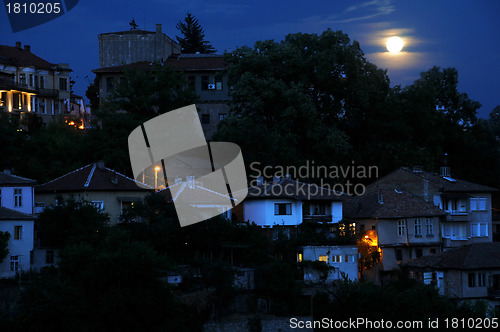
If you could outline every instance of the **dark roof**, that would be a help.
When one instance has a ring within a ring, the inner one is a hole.
[[[194,183],[195,187],[190,188],[188,184],[184,182],[180,182],[182,183],[175,184],[157,192],[156,194],[164,198],[168,203],[175,202],[173,201],[179,199],[183,202],[188,202],[194,204],[198,203],[198,204],[219,202],[221,204],[225,204],[229,203],[232,199],[230,196],[208,189],[204,187],[198,183]],[[176,197],[172,197],[171,188],[175,189]]]
[[[57,66],[37,56],[24,48],[15,47],[3,45],[0,45],[0,63],[16,66],[23,67],[34,67],[44,69],[52,69]]]
[[[431,203],[425,201],[407,192],[386,189],[384,190],[367,192],[363,195],[351,198],[344,202],[344,214],[346,217],[363,219],[368,218],[383,218],[388,219],[414,217],[444,216],[446,213]]]
[[[5,173],[6,172],[0,172],[0,186],[21,185],[35,185],[37,181],[29,179],[14,175]]]
[[[455,269],[461,269],[465,270],[472,269],[490,269],[495,268],[500,269],[500,242],[488,242],[486,243],[478,243],[467,245],[452,249],[450,249],[438,254],[429,256],[424,256],[404,262],[403,266],[422,268],[430,268],[438,270]]]
[[[27,214],[17,211],[4,207],[0,206],[0,220],[32,220],[35,218],[31,215]]]
[[[399,175],[401,175],[401,180],[404,181],[403,177],[408,176],[409,173],[417,179],[430,181],[428,182],[441,188],[441,192],[460,192],[464,193],[469,192],[495,192],[497,189],[483,185],[470,182],[452,177],[443,177],[438,174],[421,170],[417,172],[405,167],[403,167],[374,183],[378,184],[387,182],[386,178],[391,177],[393,182],[398,179]]]
[[[270,183],[264,183],[261,185],[250,187],[248,190],[248,194],[247,199],[285,198],[294,199],[302,201],[317,200],[339,201],[344,199],[348,196],[341,192],[335,191],[325,187],[320,187],[314,184],[308,184],[285,178],[281,178],[279,181]]]
[[[150,34],[154,34],[157,32],[143,30],[139,29],[135,29],[137,30],[130,30],[115,32],[102,33],[99,35],[110,35],[117,34],[124,35],[135,34],[139,35]]]
[[[35,188],[36,193],[80,192],[93,191],[149,191],[154,189],[146,189],[138,186],[134,180],[111,169],[105,167],[97,163],[93,163],[66,174],[56,179],[40,185]]]
[[[164,62],[164,65],[172,66],[175,70],[182,71],[219,70],[224,69],[227,65],[222,55],[212,55],[194,56],[184,55],[171,57]],[[130,64],[109,67],[99,68],[91,71],[95,73],[121,73],[127,70],[134,69],[151,71],[155,71],[155,63],[148,61],[143,61]]]

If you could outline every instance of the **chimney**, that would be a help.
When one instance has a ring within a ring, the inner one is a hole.
[[[31,50],[30,45],[26,45],[25,44],[24,49],[27,53],[31,53]]]
[[[162,24],[156,24],[156,33],[160,34],[161,32],[162,34]]]
[[[21,44],[22,43],[18,41],[17,43],[16,41],[16,48],[20,48],[21,49],[22,48]]]
[[[97,168],[101,170],[105,168],[105,162],[103,160],[99,160],[96,164]]]

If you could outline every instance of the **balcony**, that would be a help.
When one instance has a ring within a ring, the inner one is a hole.
[[[0,90],[15,90],[23,92],[34,93],[36,93],[36,90],[34,88],[30,87],[26,84],[21,83],[17,83],[14,81],[10,79],[0,77]]]
[[[45,97],[54,98],[58,96],[58,90],[53,89],[49,89],[37,88],[36,90],[38,93],[38,97]]]
[[[471,217],[470,213],[466,211],[449,210],[445,212],[449,213],[445,216],[445,221],[450,222],[467,222],[471,221]]]
[[[305,215],[302,217],[303,221],[304,222],[332,222],[332,215]]]

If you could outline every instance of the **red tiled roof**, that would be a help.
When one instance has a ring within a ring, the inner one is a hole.
[[[17,211],[4,207],[0,207],[0,220],[31,220],[36,219],[31,215],[27,214]]]
[[[403,265],[410,267],[440,269],[444,270],[449,269],[459,269],[463,270],[472,269],[477,269],[500,268],[500,242],[487,242],[485,243],[478,243],[467,245],[452,249],[450,249],[438,254],[429,256],[424,256],[404,262]]]
[[[386,190],[368,192],[363,195],[344,201],[344,213],[346,217],[353,218],[384,218],[388,219],[414,217],[441,216],[447,215],[446,213],[431,203],[425,201],[406,192],[386,189]]]
[[[36,184],[36,181],[34,180],[29,179],[14,175],[5,173],[6,172],[0,172],[0,186],[22,185],[30,185],[32,186]]]
[[[3,45],[0,45],[0,63],[4,64],[17,66],[22,67],[34,67],[44,69],[53,69],[56,65],[49,62],[22,48],[15,47]]]
[[[109,168],[93,163],[66,174],[56,179],[40,185],[35,188],[36,193],[78,192],[91,191],[149,191],[154,189],[147,189],[139,187],[134,180]]]
[[[182,55],[180,56],[175,56],[168,58],[164,65],[170,66],[179,71],[192,71],[215,70],[223,70],[227,65],[222,55]],[[121,73],[128,69],[133,69],[153,71],[155,70],[155,63],[147,61],[142,61],[131,64],[116,66],[100,68],[91,71],[95,73]]]

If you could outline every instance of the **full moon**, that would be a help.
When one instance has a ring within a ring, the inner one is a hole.
[[[400,52],[402,49],[404,45],[404,44],[403,40],[399,37],[397,36],[393,36],[387,40],[386,47],[388,51],[395,54]]]

